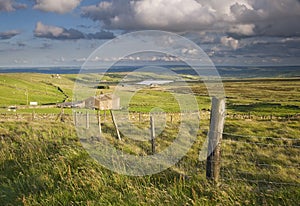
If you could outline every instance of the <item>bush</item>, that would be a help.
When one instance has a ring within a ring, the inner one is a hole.
[[[111,88],[107,85],[99,85],[98,84],[97,89],[109,89]]]

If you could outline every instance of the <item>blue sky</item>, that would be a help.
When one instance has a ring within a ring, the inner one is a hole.
[[[300,18],[300,0],[213,0],[209,1],[203,0],[113,0],[109,1],[89,0],[0,0],[0,67],[75,66],[80,66],[84,61],[94,50],[105,42],[121,34],[133,31],[148,30],[160,30],[174,32],[191,40],[200,46],[211,58],[216,65],[300,65],[300,27],[298,22]]]

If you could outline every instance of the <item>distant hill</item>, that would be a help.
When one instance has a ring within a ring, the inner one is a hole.
[[[221,77],[236,78],[249,78],[272,77],[300,77],[300,66],[217,66],[217,69]],[[119,72],[130,72],[143,67],[144,66],[114,66],[107,71],[103,68],[92,70],[85,71],[78,67],[61,67],[39,68],[0,68],[0,73],[32,73],[55,74],[78,74],[79,72],[84,73],[93,73],[108,72],[112,73]],[[177,73],[182,74],[196,75],[195,71],[189,67],[185,65],[181,65],[177,66],[173,65],[163,65],[162,67],[170,69]],[[201,72],[205,75],[210,68],[206,67],[198,67]]]

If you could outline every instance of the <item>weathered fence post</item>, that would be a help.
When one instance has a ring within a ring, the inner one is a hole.
[[[89,113],[90,112],[86,111],[86,129],[89,129]]]
[[[116,130],[118,139],[121,140],[121,138],[119,130],[115,120],[115,118],[113,114],[112,110],[110,110],[110,113],[112,117],[112,120]]]
[[[206,175],[207,179],[211,180],[216,183],[219,179],[221,163],[221,143],[224,125],[225,117],[225,100],[226,99],[222,98],[213,97],[212,100],[212,105],[210,117],[210,126],[208,148],[208,154],[206,168]]]
[[[150,127],[151,139],[151,143],[152,153],[154,156],[155,152],[155,127],[154,118],[151,114],[150,116]]]
[[[101,121],[101,111],[97,110],[97,114],[98,122],[99,131],[100,135],[102,134]]]

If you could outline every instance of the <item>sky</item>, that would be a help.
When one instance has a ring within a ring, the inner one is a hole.
[[[106,42],[120,35],[135,31],[152,30],[158,30],[172,32],[187,38],[201,47],[216,65],[237,65],[241,66],[272,65],[300,65],[300,0],[167,0],[23,0],[0,0],[0,67],[40,67],[63,66],[81,66],[92,52]],[[135,61],[142,61],[145,56],[132,58]]]

